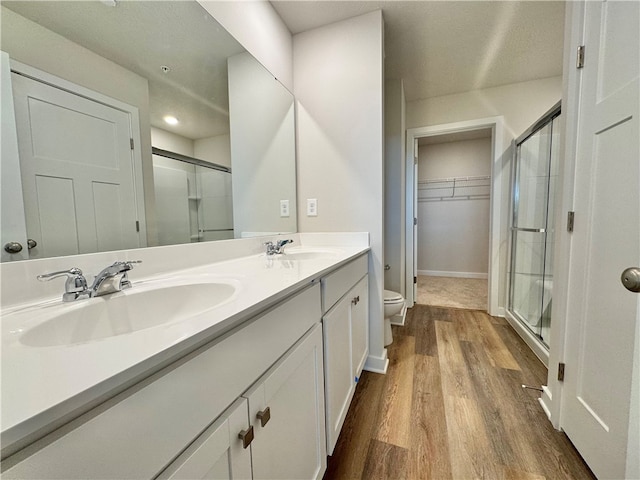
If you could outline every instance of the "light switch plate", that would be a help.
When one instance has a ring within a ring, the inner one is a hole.
[[[290,215],[289,200],[280,200],[280,217],[289,217]]]
[[[307,216],[317,216],[317,199],[307,199]]]

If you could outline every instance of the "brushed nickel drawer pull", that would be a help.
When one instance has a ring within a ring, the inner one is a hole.
[[[261,426],[263,427],[269,422],[270,418],[270,407],[267,407],[263,410],[258,412],[256,416],[261,422]]]
[[[243,441],[243,448],[245,449],[250,445],[254,438],[254,433],[253,426],[249,426],[249,428],[240,432],[237,437]]]

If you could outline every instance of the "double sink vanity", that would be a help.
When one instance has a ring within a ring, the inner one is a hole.
[[[276,238],[294,240],[282,253],[265,254],[261,239],[247,239],[198,245],[198,253],[182,245],[116,253],[125,258],[144,257],[128,274],[131,288],[105,295],[62,302],[63,281],[44,283],[41,296],[27,300],[3,285],[2,340],[2,476],[10,478],[322,478],[368,354],[368,236],[364,234],[295,234]],[[85,271],[99,271],[98,261],[111,261],[114,254],[93,254],[65,260],[78,260]],[[19,268],[15,265],[3,265],[3,282]],[[46,266],[71,268],[60,258],[47,260]],[[50,297],[53,283],[61,290],[55,298]],[[33,285],[31,272],[21,272]],[[30,261],[28,270],[39,266]]]

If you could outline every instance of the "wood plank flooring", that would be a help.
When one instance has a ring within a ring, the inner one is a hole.
[[[564,433],[554,430],[537,401],[537,392],[522,389],[521,384],[540,385],[546,382],[546,369],[504,320],[479,311],[452,309],[417,305],[408,311],[405,327],[393,327],[394,341],[388,348],[390,364],[386,375],[363,372],[333,455],[329,460],[325,479],[494,479],[498,480],[595,479]]]

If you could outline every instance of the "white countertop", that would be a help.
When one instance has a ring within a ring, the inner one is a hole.
[[[1,417],[3,448],[45,429],[55,421],[76,416],[91,405],[103,401],[132,383],[139,380],[206,342],[211,340],[315,281],[329,272],[368,251],[366,246],[330,247],[336,254],[330,258],[308,259],[292,261],[284,257],[273,259],[260,254],[163,274],[158,277],[136,278],[136,269],[128,273],[134,290],[155,281],[177,282],[181,279],[204,277],[232,284],[237,288],[232,297],[213,309],[182,320],[88,342],[69,345],[29,346],[21,342],[22,335],[44,321],[42,312],[49,308],[61,308],[59,297],[2,311],[2,410]],[[79,300],[73,303],[103,301],[102,297]]]

